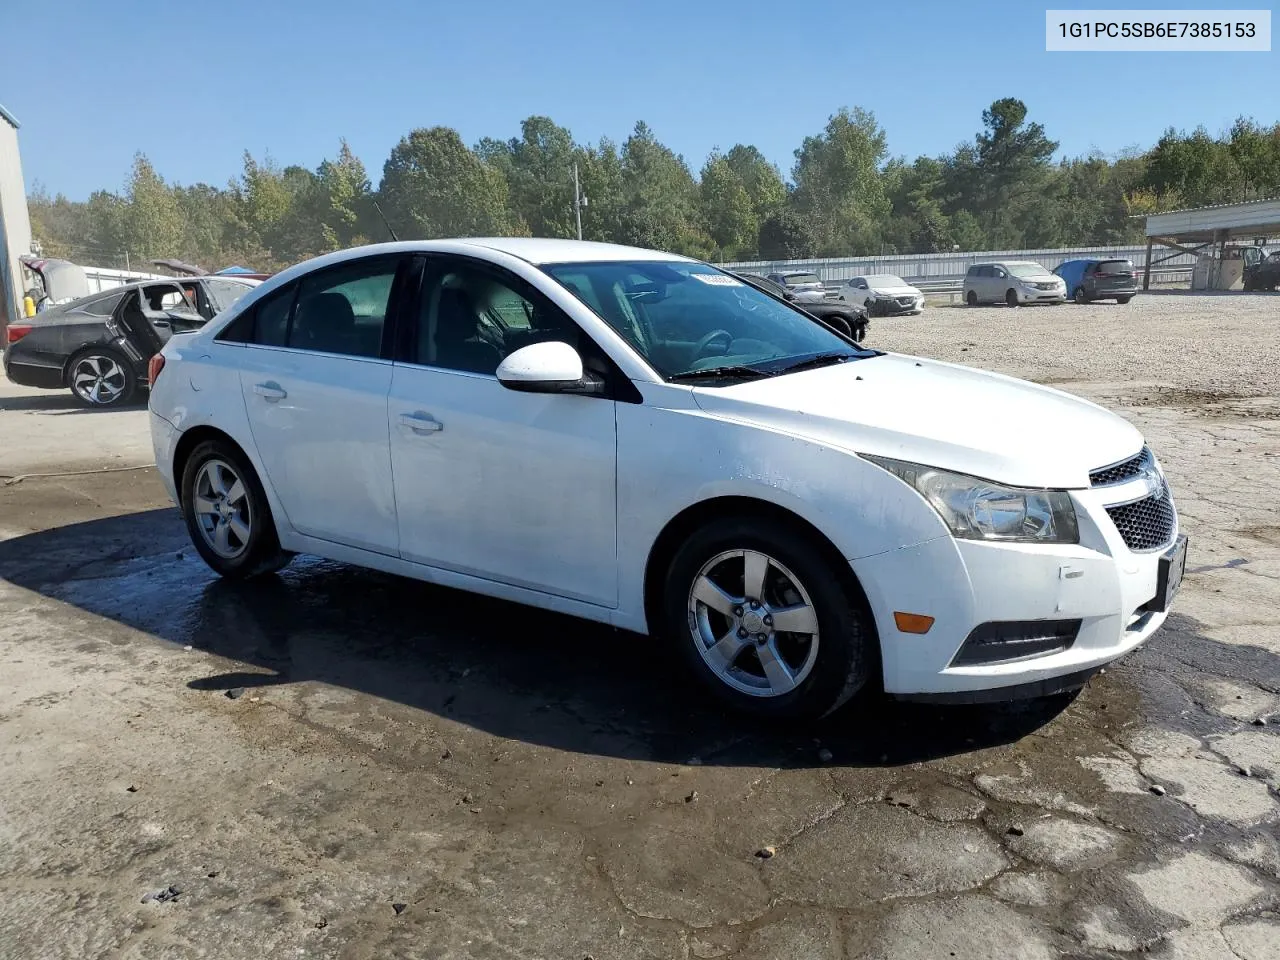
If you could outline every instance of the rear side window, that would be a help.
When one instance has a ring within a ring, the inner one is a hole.
[[[84,313],[93,316],[110,316],[122,298],[122,293],[87,300],[74,308],[78,312]]]
[[[383,330],[399,259],[382,257],[348,264],[311,275],[301,280],[296,310],[288,336],[288,346],[300,349],[361,357],[376,357],[380,355]]]
[[[967,271],[967,276],[972,277],[976,277],[981,275],[981,267],[977,265],[971,265]]]

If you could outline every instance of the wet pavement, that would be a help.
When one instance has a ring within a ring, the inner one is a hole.
[[[150,470],[97,474],[104,461],[91,432],[61,459],[71,476],[0,485],[0,957],[617,957],[1101,957],[1127,954],[1255,960],[1280,956],[1280,496],[1280,421],[1223,418],[1143,400],[1133,385],[1079,383],[1066,387],[1123,408],[1162,455],[1194,546],[1178,611],[1153,641],[1070,697],[978,709],[925,707],[865,698],[816,727],[780,727],[748,722],[707,706],[659,643],[608,628],[328,562],[301,558],[278,577],[244,586],[217,581],[198,559]],[[142,412],[122,413],[119,430],[146,429]]]

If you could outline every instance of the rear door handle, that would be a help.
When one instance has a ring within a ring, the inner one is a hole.
[[[425,434],[443,431],[444,425],[426,412],[420,411],[411,414],[401,414],[399,418],[400,425],[409,429],[418,434]]]
[[[271,382],[256,384],[254,387],[254,392],[265,399],[269,402],[275,402],[287,397],[287,392],[276,383]]]

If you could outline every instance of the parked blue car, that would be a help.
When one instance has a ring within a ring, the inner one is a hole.
[[[1114,299],[1121,304],[1127,303],[1139,290],[1137,276],[1132,262],[1126,259],[1079,259],[1064,262],[1054,269],[1053,273],[1062,278],[1065,283],[1068,297],[1081,304],[1102,299]]]

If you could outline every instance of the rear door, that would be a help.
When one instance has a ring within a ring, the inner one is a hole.
[[[385,255],[350,261],[309,274],[262,300],[229,327],[228,336],[245,342],[245,357],[241,365],[242,390],[255,445],[269,482],[284,509],[289,526],[306,536],[390,555],[398,554],[398,536],[387,429],[387,399],[392,377],[387,316],[397,306],[397,274],[408,262],[406,257]]]

